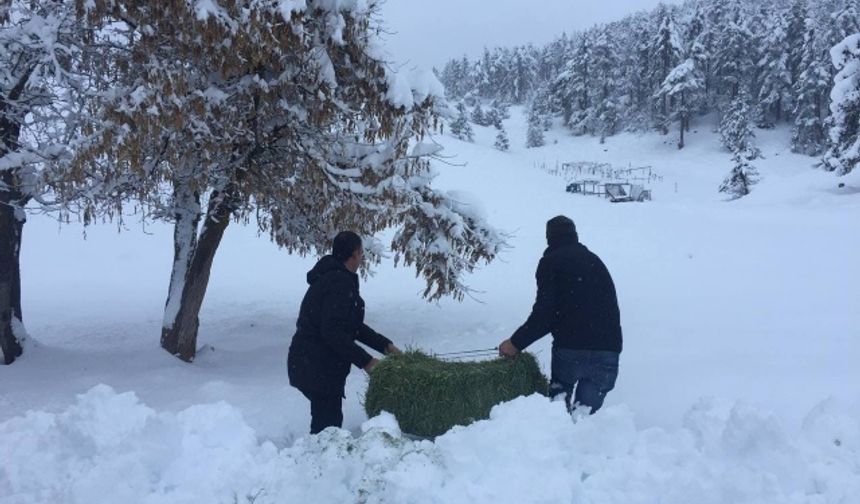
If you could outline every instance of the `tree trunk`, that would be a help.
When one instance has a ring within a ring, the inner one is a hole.
[[[11,364],[23,351],[19,337],[15,333],[15,326],[22,327],[20,268],[20,251],[23,226],[26,220],[25,206],[30,198],[22,193],[16,168],[0,170],[0,350],[5,364]],[[18,101],[26,89],[35,66],[30,66],[18,76],[15,85],[7,89],[5,95],[0,95],[0,158],[18,148],[23,116],[10,105]]]
[[[684,135],[685,131],[688,127],[688,117],[686,111],[686,102],[684,93],[682,92],[680,100],[681,113],[680,116],[680,133],[679,137],[678,150],[683,149],[684,145]]]
[[[200,219],[199,195],[187,189],[183,189],[177,193],[177,202],[182,208],[176,214],[174,237],[175,255],[161,337],[161,345],[167,351],[185,361],[190,362],[195,358],[200,311],[207,287],[214,257],[234,209],[231,191],[213,191],[199,238],[197,230]]]
[[[15,325],[23,320],[21,306],[20,251],[23,226],[26,219],[23,206],[27,200],[14,190],[15,184],[14,176],[10,170],[3,170],[2,181],[6,189],[0,189],[0,350],[5,364],[10,364],[23,353],[21,343],[15,333]]]

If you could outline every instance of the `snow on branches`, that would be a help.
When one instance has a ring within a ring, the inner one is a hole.
[[[829,132],[830,146],[824,157],[824,168],[842,175],[849,173],[860,163],[860,32],[847,37],[831,50],[832,61],[838,71],[832,91],[830,109],[832,116],[832,125]]]
[[[244,5],[228,2],[154,4],[143,0],[95,1],[90,15],[105,20],[100,36],[127,48],[103,64],[117,76],[114,90],[104,93],[87,128],[91,133],[81,145],[74,169],[81,185],[91,180],[123,181],[121,198],[92,200],[92,207],[113,206],[118,214],[126,197],[139,203],[148,217],[175,223],[175,258],[164,324],[163,346],[186,360],[193,358],[197,316],[214,254],[229,220],[255,218],[261,230],[290,251],[301,253],[326,251],[335,232],[348,228],[368,237],[388,227],[411,226],[419,236],[451,241],[444,263],[439,256],[414,252],[411,242],[393,241],[394,253],[404,255],[428,281],[427,296],[462,295],[462,273],[471,270],[477,260],[494,258],[499,242],[475,239],[473,234],[453,234],[448,224],[458,212],[443,196],[431,193],[430,150],[419,147],[426,134],[435,128],[444,105],[441,85],[432,74],[398,74],[382,59],[375,21],[377,2],[338,2],[311,0],[285,7],[276,3],[254,2]],[[415,205],[449,209],[414,219]],[[471,222],[467,228],[484,229],[484,222]],[[192,334],[185,340],[171,336],[175,332]]]

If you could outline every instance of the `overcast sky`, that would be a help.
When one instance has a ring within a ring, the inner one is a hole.
[[[397,62],[406,63],[429,69],[433,66],[441,67],[448,59],[465,54],[472,58],[480,54],[483,47],[522,45],[526,43],[545,44],[563,32],[584,29],[596,24],[619,19],[628,13],[655,7],[660,0],[384,0],[381,13],[384,24],[391,33],[385,37],[388,50]],[[663,3],[679,3],[668,0]]]

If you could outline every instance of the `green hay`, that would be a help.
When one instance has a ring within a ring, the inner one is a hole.
[[[519,354],[516,359],[499,359],[476,362],[447,362],[417,351],[412,351],[383,359],[370,375],[370,381],[365,399],[365,410],[370,418],[384,410],[395,415],[403,431],[414,435],[430,437],[442,434],[455,425],[467,425],[474,421],[488,418],[492,406],[519,396],[536,393],[547,394],[548,383],[533,355],[526,353]]]

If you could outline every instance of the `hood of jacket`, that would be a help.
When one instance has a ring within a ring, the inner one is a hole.
[[[342,271],[350,274],[344,263],[338,260],[333,255],[326,255],[319,260],[316,264],[307,274],[307,283],[312,284],[321,278],[325,275],[334,271]]]

